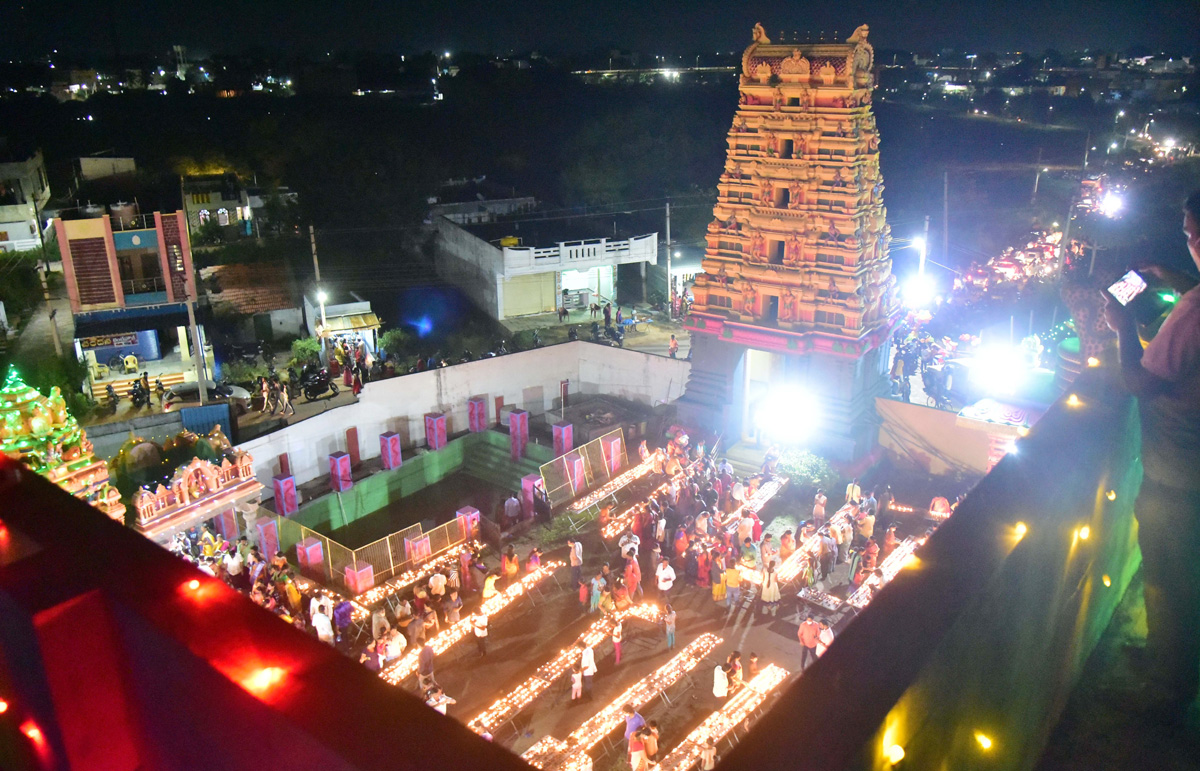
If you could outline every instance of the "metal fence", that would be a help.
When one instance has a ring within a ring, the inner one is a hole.
[[[374,585],[378,585],[431,557],[478,536],[478,521],[470,523],[459,517],[424,533],[420,525],[415,525],[353,550],[297,522],[275,515],[275,519],[279,550],[285,553],[301,574],[312,580],[352,596],[358,592],[347,578],[347,573],[355,574],[365,565],[371,565]],[[320,551],[318,556],[315,547],[319,543]]]
[[[569,452],[541,466],[540,473],[552,508],[556,508],[591,490],[604,484],[616,473],[620,472],[626,464],[626,452],[623,429],[616,429]]]

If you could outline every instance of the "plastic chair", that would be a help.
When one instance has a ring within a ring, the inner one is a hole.
[[[123,360],[124,368],[125,373],[138,373],[140,370],[138,359],[136,355],[132,354],[125,356]]]

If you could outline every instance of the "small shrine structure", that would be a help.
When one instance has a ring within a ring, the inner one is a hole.
[[[93,447],[76,420],[67,410],[65,400],[59,388],[54,386],[47,397],[24,382],[15,368],[11,368],[0,392],[0,452],[19,461],[76,497],[87,502],[118,522],[124,523],[126,508],[121,501],[119,492],[110,483],[106,462],[96,459]]]

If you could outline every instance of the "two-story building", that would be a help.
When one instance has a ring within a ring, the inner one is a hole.
[[[183,206],[190,227],[193,233],[212,222],[221,227],[242,226],[251,219],[249,194],[235,173],[192,176],[183,179]]]
[[[139,367],[150,370],[153,377],[194,373],[186,302],[196,296],[191,249],[183,211],[132,215],[115,206],[112,214],[70,219],[56,218],[53,222],[63,266],[64,277],[75,324],[76,355],[89,364],[93,382],[137,374],[125,366],[125,358],[136,355]],[[202,324],[199,335],[205,340]]]
[[[569,227],[555,228],[553,222],[541,223],[535,228],[526,223],[496,222],[460,225],[443,216],[435,218],[433,225],[437,233],[438,256],[435,267],[441,278],[454,284],[472,299],[475,304],[497,320],[513,317],[551,312],[564,303],[569,307],[585,307],[591,303],[615,298],[616,266],[637,263],[657,264],[658,233],[651,233],[630,238],[595,238],[575,240],[568,233]]]
[[[36,248],[39,244],[40,213],[50,199],[50,189],[46,177],[44,161],[40,150],[29,154],[17,151],[7,153],[0,146],[0,252],[18,251]]]

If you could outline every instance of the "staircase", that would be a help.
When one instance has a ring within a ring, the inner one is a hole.
[[[118,396],[122,398],[127,398],[134,383],[138,381],[139,376],[121,380],[99,381],[92,382],[91,387],[93,399],[99,402],[107,398],[106,386],[112,385]],[[156,376],[168,390],[173,386],[185,382],[186,378],[184,373],[173,373]],[[150,386],[153,391],[155,379],[151,377]]]
[[[511,461],[508,446],[501,447],[488,441],[479,441],[465,451],[463,469],[467,474],[493,485],[520,493],[522,477],[539,472],[542,461],[526,456],[516,462]],[[507,435],[498,434],[507,442]],[[539,446],[530,444],[530,450]]]
[[[734,392],[734,375],[745,350],[742,346],[718,341],[710,335],[694,334],[692,344],[692,365],[684,393],[677,402],[679,419],[685,424],[709,432],[719,434],[727,430],[729,426],[728,415],[733,406]]]

